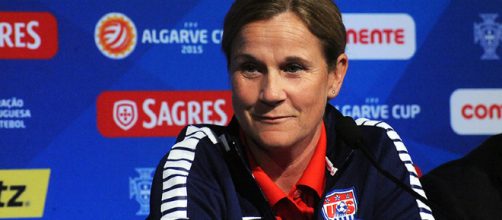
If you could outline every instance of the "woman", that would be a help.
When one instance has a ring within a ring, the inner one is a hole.
[[[163,159],[156,172],[152,188],[150,218],[239,219],[431,219],[430,209],[377,173],[363,155],[337,137],[336,126],[341,114],[328,103],[340,90],[348,65],[348,59],[345,53],[345,30],[338,8],[329,0],[236,0],[225,19],[222,47],[227,59],[232,89],[235,116],[228,126],[199,125],[189,126],[179,135],[177,142]],[[421,191],[415,170],[405,168],[405,163],[412,163],[396,133],[387,125],[365,120],[359,120],[369,148],[383,166],[408,185],[412,184]]]

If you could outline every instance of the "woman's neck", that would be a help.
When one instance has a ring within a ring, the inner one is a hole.
[[[321,125],[310,135],[309,135],[299,142],[289,147],[278,149],[277,148],[271,149],[262,146],[258,146],[255,142],[248,140],[249,148],[256,162],[284,193],[288,194],[290,190],[297,182],[303,174],[304,171],[308,165],[315,151],[319,138],[320,138],[322,126]]]

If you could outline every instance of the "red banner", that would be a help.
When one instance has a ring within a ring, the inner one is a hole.
[[[0,59],[50,59],[55,55],[58,49],[58,29],[56,19],[51,13],[45,12],[0,12]]]
[[[177,136],[181,129],[187,125],[192,124],[209,124],[226,125],[230,120],[233,114],[231,103],[231,95],[230,91],[112,91],[102,93],[97,100],[97,124],[99,132],[106,137],[148,137],[171,136]]]

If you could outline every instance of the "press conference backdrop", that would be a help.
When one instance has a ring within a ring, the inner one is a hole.
[[[227,124],[232,116],[228,76],[225,59],[220,50],[223,17],[230,5],[231,0],[71,1],[33,1],[0,1],[0,218],[87,219],[143,219],[148,213],[148,202],[152,173],[159,160],[170,148],[178,131],[187,124],[196,123]],[[489,136],[502,131],[502,0],[375,1],[371,0],[338,1],[348,32],[349,69],[340,95],[330,102],[347,115],[386,121],[398,131],[417,165],[425,173],[443,163],[463,156]]]

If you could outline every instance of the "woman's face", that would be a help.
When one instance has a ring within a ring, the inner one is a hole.
[[[347,65],[347,57],[343,54],[339,56],[336,68],[329,70],[325,59],[320,41],[312,34],[301,20],[294,13],[286,12],[267,20],[253,22],[245,25],[234,41],[231,54],[230,67],[233,97],[233,107],[237,118],[248,139],[266,149],[285,148],[308,142],[320,127],[327,99],[336,96],[342,83]]]

